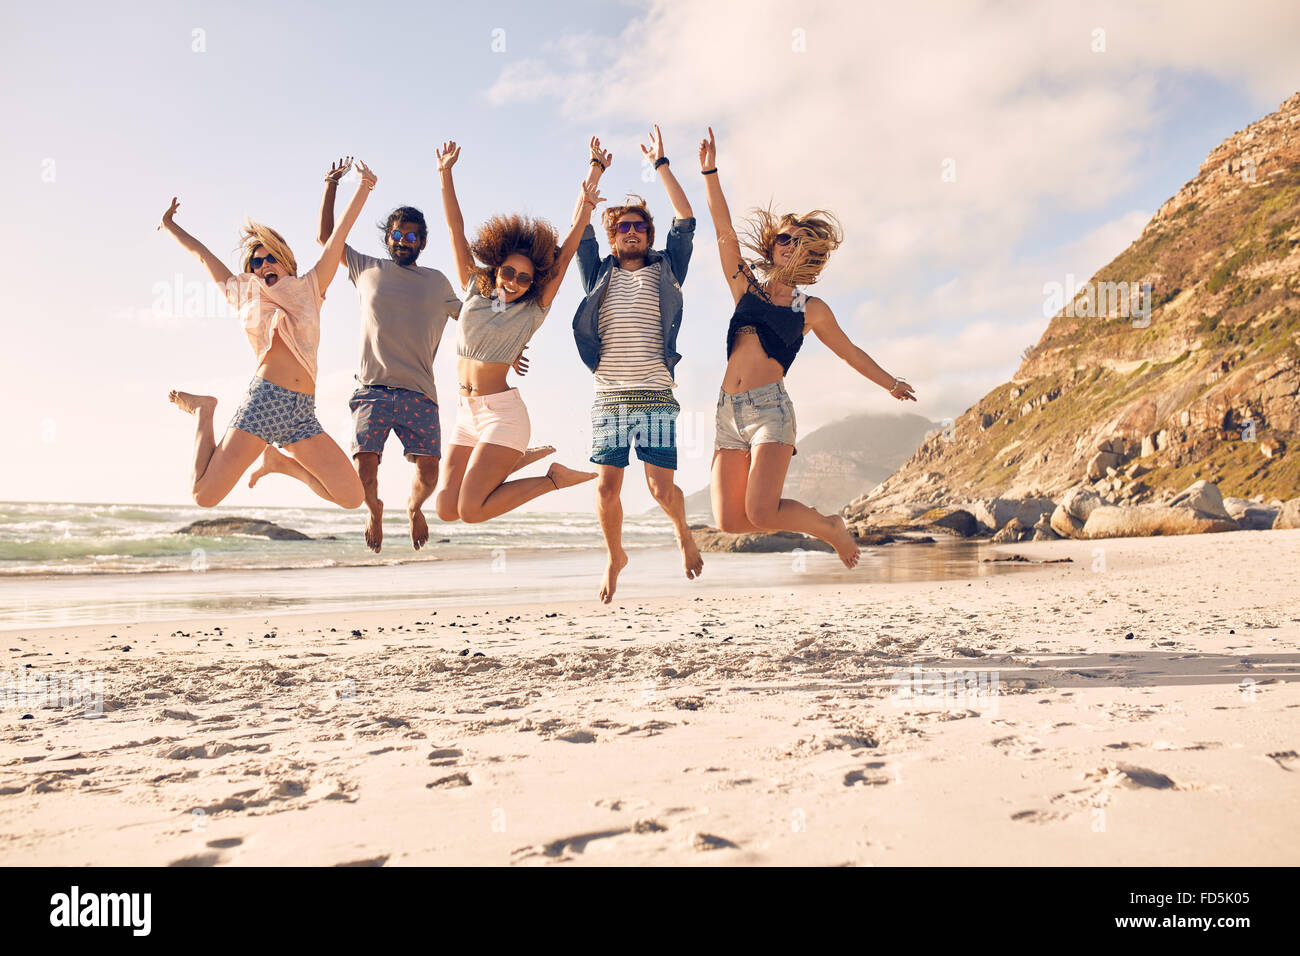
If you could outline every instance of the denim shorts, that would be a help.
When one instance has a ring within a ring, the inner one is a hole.
[[[251,434],[267,443],[284,447],[324,432],[316,416],[314,395],[293,391],[255,376],[242,403],[237,410],[230,426]]]
[[[796,422],[793,404],[781,381],[732,395],[720,390],[717,406],[715,450],[749,450],[753,445],[769,443],[795,444]]]
[[[354,431],[351,451],[353,456],[363,452],[376,454],[381,458],[390,430],[400,439],[406,459],[413,462],[417,456],[440,458],[440,423],[437,403],[421,392],[395,387],[364,384],[355,391],[349,403],[353,415]]]
[[[598,392],[591,411],[592,431],[592,452],[590,460],[596,464],[624,468],[630,463],[630,448],[635,448],[637,456],[642,462],[673,470],[677,467],[676,421],[680,412],[680,406],[669,389],[617,389]]]

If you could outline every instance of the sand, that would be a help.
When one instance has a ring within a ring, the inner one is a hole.
[[[10,675],[72,671],[102,680],[103,714],[86,718],[77,706],[0,709],[0,864],[83,865],[543,865],[1292,864],[1300,861],[1293,814],[1300,803],[1300,530],[1019,545],[1000,549],[1035,559],[1073,558],[979,581],[799,586],[767,592],[717,592],[689,583],[665,599],[423,611],[395,610],[0,633]]]

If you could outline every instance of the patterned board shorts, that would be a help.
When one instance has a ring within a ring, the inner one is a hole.
[[[781,381],[735,394],[730,394],[720,390],[717,407],[715,449],[749,450],[753,445],[769,443],[795,444],[796,422],[793,404]]]
[[[648,464],[675,470],[678,458],[676,427],[680,406],[669,389],[619,389],[598,392],[591,411],[592,427],[592,454],[590,459],[593,463],[623,468],[629,464],[631,448],[635,447],[638,459]]]
[[[251,434],[267,443],[284,447],[324,432],[316,416],[314,395],[290,390],[255,376],[243,401],[237,410],[230,426]]]
[[[353,456],[366,451],[381,456],[390,432],[395,432],[401,442],[406,459],[414,462],[418,456],[440,458],[441,434],[438,406],[432,399],[420,392],[401,388],[375,385],[363,385],[355,391],[349,403],[354,425],[351,452]]]

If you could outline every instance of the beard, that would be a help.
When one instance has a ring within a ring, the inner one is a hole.
[[[419,253],[419,249],[414,249],[401,245],[390,246],[390,255],[395,263],[402,265],[409,265],[414,263],[418,257]]]

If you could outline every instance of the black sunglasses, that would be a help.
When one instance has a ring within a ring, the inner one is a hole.
[[[633,229],[638,233],[645,233],[648,228],[648,223],[639,220],[637,221],[629,221],[619,222],[616,227],[618,233],[626,234]]]
[[[804,237],[794,235],[785,233],[778,233],[775,237],[775,244],[778,246],[785,246],[792,243],[797,246],[804,241]]]
[[[255,257],[250,258],[249,263],[251,271],[255,271],[261,268],[264,263],[277,264],[278,260],[273,255],[268,253],[265,257]]]
[[[501,266],[498,270],[498,274],[503,280],[510,281],[514,281],[519,285],[525,287],[530,286],[534,276],[528,273],[520,272],[509,266]]]
[[[420,241],[420,237],[418,233],[414,232],[408,232],[404,234],[399,230],[394,229],[391,234],[392,241],[399,242],[404,239],[408,242],[415,243]]]

